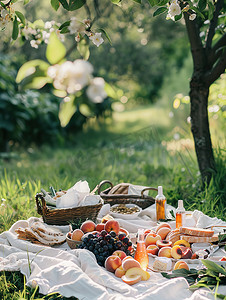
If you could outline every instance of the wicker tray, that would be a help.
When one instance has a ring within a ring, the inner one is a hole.
[[[76,220],[81,220],[81,223],[82,222],[88,219],[93,221],[95,222],[98,214],[100,210],[104,203],[102,199],[101,198],[99,204],[86,206],[81,206],[73,208],[61,208],[63,209],[52,208],[48,207],[42,193],[38,193],[35,198],[37,207],[37,212],[42,216],[45,223],[52,225],[67,225],[72,222],[76,222]]]
[[[151,187],[145,188],[141,191],[141,195],[128,195],[128,189],[130,184],[128,183],[121,183],[114,186],[109,180],[103,180],[98,186],[98,193],[100,196],[104,201],[104,203],[107,203],[111,205],[118,204],[135,204],[144,209],[156,202],[155,201],[153,197],[145,195],[144,194],[145,191],[150,190],[158,191],[158,189],[156,188]],[[101,189],[105,184],[109,184],[110,188],[101,191]]]

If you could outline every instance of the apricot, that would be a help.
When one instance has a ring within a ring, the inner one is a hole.
[[[125,276],[128,278],[135,277],[133,276],[139,275],[141,276],[141,280],[144,280],[145,281],[149,279],[150,277],[150,273],[149,273],[138,267],[135,267],[128,269],[126,272]]]
[[[170,231],[171,233],[171,229],[167,227],[161,227],[156,233],[161,236],[161,239],[164,240],[168,234]]]
[[[115,271],[115,276],[119,278],[121,278],[124,274],[125,276],[126,271],[121,267],[123,266],[118,267]]]
[[[184,240],[179,240],[175,242],[174,245],[178,245],[190,248],[190,246],[189,242],[188,242]]]
[[[164,222],[164,223],[159,224],[156,229],[156,233],[160,228],[165,227],[169,228],[171,230],[172,229],[170,225],[169,224]]]
[[[172,246],[172,242],[171,241],[163,240],[158,240],[156,243],[156,245],[160,248],[167,247],[171,247]]]
[[[157,240],[161,240],[161,237],[160,236],[156,234],[151,232],[151,233],[148,234],[145,239],[145,243],[146,247],[152,244],[156,244]]]
[[[84,235],[83,231],[79,229],[75,229],[71,235],[71,239],[77,241],[81,241],[82,236]]]
[[[119,257],[121,260],[122,261],[125,257],[126,259],[126,255],[127,256],[125,252],[121,250],[118,250],[114,251],[112,255],[114,255],[119,256]]]
[[[108,257],[105,262],[105,266],[106,270],[114,273],[117,268],[121,266],[122,263],[120,257],[115,255],[112,255]]]
[[[88,221],[83,222],[80,228],[84,233],[91,232],[95,230],[96,226],[96,225],[93,221],[89,220],[86,220]]]
[[[172,257],[171,253],[171,249],[173,248],[170,247],[164,247],[160,249],[158,253],[158,256],[161,257],[166,257],[171,258]]]
[[[104,228],[108,233],[112,231],[113,231],[117,234],[118,234],[120,230],[120,226],[118,222],[119,221],[117,221],[113,219],[114,220],[109,220],[105,223],[105,227]]]
[[[157,255],[159,250],[159,247],[156,245],[149,245],[147,248],[147,253],[149,253],[153,255]]]
[[[177,261],[174,266],[174,270],[180,269],[184,269],[189,270],[189,268],[186,262],[182,261]]]
[[[126,277],[128,276],[124,275],[120,278],[124,281],[122,282],[124,282],[130,285],[132,285],[139,282],[140,280],[141,282],[141,275],[137,274],[139,275],[135,275],[131,277]]]
[[[182,258],[182,251],[181,247],[182,246],[176,245],[172,247],[171,250],[171,254],[173,258],[178,259]]]
[[[133,259],[127,259],[122,261],[122,268],[126,271],[129,269],[134,267],[141,268],[141,266],[139,262],[132,258]]]

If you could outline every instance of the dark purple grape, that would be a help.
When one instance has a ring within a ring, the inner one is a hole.
[[[113,231],[111,231],[110,234],[114,239],[116,237],[116,233]]]
[[[129,247],[132,246],[132,242],[130,240],[127,244]]]
[[[108,234],[106,230],[102,230],[100,234],[100,235],[104,237]]]
[[[107,241],[110,241],[111,237],[110,233],[109,235],[108,233],[105,237],[106,242]]]
[[[94,238],[93,234],[89,234],[88,237],[88,239],[93,239]]]
[[[94,247],[93,246],[89,246],[88,249],[88,250],[93,251],[94,249]]]
[[[119,242],[115,242],[117,243],[115,244],[117,248],[121,248],[122,246],[122,242],[118,241]]]
[[[104,251],[108,251],[108,246],[106,245],[104,245],[103,248]]]
[[[123,240],[123,242],[124,244],[128,244],[129,240],[126,236]]]
[[[126,234],[124,233],[120,233],[118,236],[119,240],[123,240],[126,236]]]

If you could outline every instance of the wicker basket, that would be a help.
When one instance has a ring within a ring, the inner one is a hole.
[[[111,206],[115,204],[135,204],[144,209],[156,202],[154,197],[148,196],[144,194],[145,191],[150,190],[158,191],[158,189],[157,188],[149,187],[145,188],[141,191],[141,195],[128,195],[128,189],[130,185],[129,183],[124,183],[118,184],[114,186],[113,185],[109,180],[103,180],[98,186],[98,193],[100,196],[104,201],[104,203],[107,203],[111,205]],[[109,184],[110,188],[103,190],[105,191],[100,191],[104,184]]]
[[[98,214],[104,202],[101,198],[99,204],[86,206],[81,206],[73,208],[63,208],[61,209],[51,208],[47,205],[42,193],[38,193],[35,198],[37,207],[37,211],[43,218],[44,222],[50,225],[67,225],[72,222],[76,222],[76,220],[81,220],[81,223],[82,222],[88,219],[93,221],[95,222]]]

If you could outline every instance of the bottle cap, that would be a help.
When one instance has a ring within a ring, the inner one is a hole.
[[[183,200],[178,200],[178,207],[179,209],[183,209],[184,208],[183,205]]]
[[[158,194],[159,196],[163,196],[163,190],[162,186],[158,186]]]

